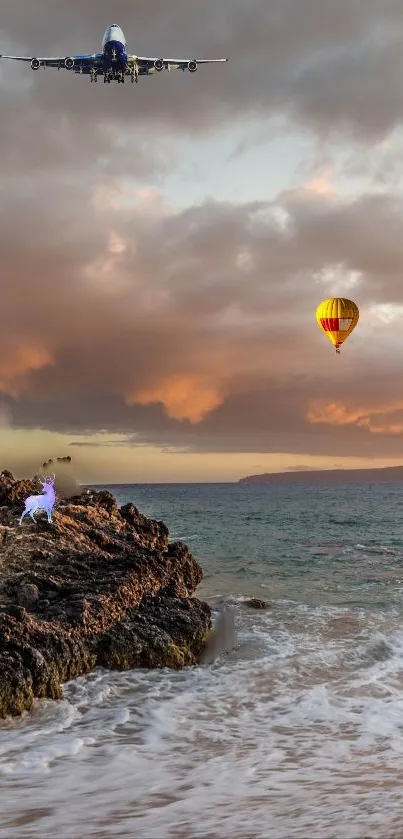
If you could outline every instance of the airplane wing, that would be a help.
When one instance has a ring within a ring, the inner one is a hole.
[[[102,58],[102,54],[55,57],[34,57],[14,56],[4,55],[0,54],[0,59],[6,59],[27,62],[31,64],[32,69],[38,69],[41,67],[52,67],[52,68],[73,70],[77,72],[88,71],[91,67],[96,67]]]
[[[136,67],[141,74],[148,74],[162,71],[164,69],[169,71],[179,69],[186,71],[195,72],[199,65],[205,64],[222,63],[228,62],[229,58],[209,59],[168,59],[153,57],[135,56],[129,56],[129,63]]]

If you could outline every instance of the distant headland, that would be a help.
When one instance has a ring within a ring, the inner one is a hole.
[[[313,484],[328,485],[341,484],[390,483],[403,481],[403,466],[396,466],[367,469],[347,469],[292,471],[276,473],[267,473],[249,476],[240,479],[237,483],[244,484]]]

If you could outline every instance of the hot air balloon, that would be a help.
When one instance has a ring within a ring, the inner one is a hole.
[[[354,329],[358,322],[359,318],[359,310],[356,304],[352,301],[345,298],[329,298],[320,303],[316,311],[316,319],[319,326],[335,347],[337,354],[340,354],[340,347]]]

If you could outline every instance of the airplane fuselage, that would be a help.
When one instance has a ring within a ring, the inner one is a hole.
[[[104,69],[106,71],[125,73],[128,67],[128,55],[126,47],[126,39],[120,26],[116,25],[110,25],[106,31],[102,42]]]

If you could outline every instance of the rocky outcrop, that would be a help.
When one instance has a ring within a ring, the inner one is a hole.
[[[257,598],[251,598],[251,599],[244,601],[244,605],[251,609],[261,610],[265,610],[270,608],[270,604],[264,600]]]
[[[179,667],[197,664],[211,625],[209,606],[192,596],[202,578],[202,570],[183,542],[169,543],[169,532],[164,523],[145,518],[132,503],[119,508],[111,492],[90,490],[56,503],[51,525],[41,512],[37,512],[37,525],[27,518],[18,526],[26,495],[41,492],[36,481],[16,480],[9,471],[0,473],[0,717],[18,714],[30,708],[35,697],[62,698],[62,683],[100,666],[113,669]]]

